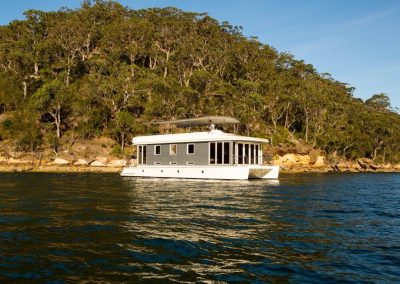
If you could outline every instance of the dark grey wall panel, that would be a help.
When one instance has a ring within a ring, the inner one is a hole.
[[[160,144],[161,148],[161,155],[155,155],[155,145],[147,145],[147,165],[154,165],[156,162],[162,165],[168,165],[172,162],[176,163],[176,165],[187,165],[188,162],[192,162],[196,165],[208,165],[208,142],[200,142],[196,143],[176,143],[177,147],[177,155],[170,155],[170,144]],[[195,144],[195,154],[187,154],[187,144]]]

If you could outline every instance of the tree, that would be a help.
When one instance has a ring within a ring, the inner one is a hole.
[[[122,152],[124,151],[124,147],[126,142],[126,137],[134,128],[135,119],[134,118],[131,114],[125,111],[123,111],[116,114],[115,123],[116,126],[115,131],[117,135],[120,142]]]
[[[388,112],[391,106],[390,101],[390,99],[386,94],[382,93],[378,93],[380,94],[375,94],[370,98],[365,101],[366,106],[371,109],[378,112]]]
[[[36,92],[31,98],[31,102],[34,107],[43,114],[42,121],[45,122],[47,121],[46,114],[50,115],[52,119],[52,123],[56,126],[56,136],[59,140],[62,134],[61,129],[64,117],[64,112],[66,112],[68,108],[70,100],[70,96],[66,90],[62,88],[62,84],[59,80],[55,80],[49,82],[45,84],[39,89]]]

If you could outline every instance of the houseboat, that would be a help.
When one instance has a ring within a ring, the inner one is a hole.
[[[241,136],[214,129],[214,124],[221,124],[232,123],[233,118],[219,117],[205,117],[207,118],[172,121],[167,123],[182,127],[200,126],[209,123],[209,131],[199,132],[141,136],[133,138],[132,142],[137,148],[137,165],[123,168],[121,176],[172,178],[203,179],[242,180],[254,178],[278,179],[279,171],[279,166],[263,165],[263,147],[270,142],[266,139]]]

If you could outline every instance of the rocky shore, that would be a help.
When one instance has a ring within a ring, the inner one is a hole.
[[[66,160],[68,159],[57,158],[51,161],[44,161],[40,159],[17,159],[12,157],[7,159],[7,158],[0,157],[0,172],[81,172],[116,173],[121,171],[124,166],[129,165],[133,165],[137,162],[135,160],[113,159],[105,157],[98,157],[92,160],[78,159],[72,161]]]
[[[361,172],[400,172],[400,164],[376,164],[371,159],[365,158],[361,158],[355,161],[345,161],[347,160],[331,161],[328,162],[326,156],[321,156],[311,157],[310,155],[288,154],[281,156],[277,155],[273,158],[271,163],[275,165],[280,165],[282,173],[303,173],[307,172],[314,173],[341,172],[350,172],[354,173]]]
[[[0,172],[58,172],[85,173],[89,172],[94,173],[117,173],[121,171],[124,166],[137,164],[135,159],[115,159],[111,157],[97,157],[93,159],[81,159],[81,158],[70,160],[61,158],[57,158],[53,160],[45,160],[29,158],[21,158],[19,159],[11,157],[8,158],[0,157]],[[363,158],[353,161],[348,161],[328,162],[325,156],[310,157],[310,155],[290,154],[286,154],[282,156],[275,155],[270,163],[281,167],[281,173],[317,173],[340,172],[400,172],[400,164],[375,164],[371,159]]]

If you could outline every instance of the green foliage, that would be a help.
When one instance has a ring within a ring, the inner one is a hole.
[[[381,94],[374,94],[371,98],[366,100],[365,103],[369,108],[375,111],[382,112],[388,112],[391,106],[389,97],[385,94],[383,93],[379,93]]]
[[[111,155],[118,156],[118,157],[122,155],[123,153],[121,146],[118,144],[117,144],[114,146],[113,147],[110,153]]]
[[[117,141],[119,141],[121,145],[121,151],[123,152],[125,146],[126,140],[126,136],[132,131],[134,127],[135,121],[134,117],[128,112],[127,111],[123,111],[118,113],[117,113],[114,121],[115,125],[113,129],[113,131],[116,136]]]
[[[131,10],[113,1],[84,1],[81,8],[75,10],[63,9],[56,12],[26,11],[24,20],[14,21],[0,29],[0,114],[8,117],[2,123],[0,132],[1,138],[12,140],[23,149],[36,150],[46,145],[56,151],[60,148],[63,134],[68,131],[82,139],[89,139],[96,136],[109,135],[118,143],[122,153],[132,136],[154,130],[143,128],[143,123],[155,119],[174,119],[213,115],[227,115],[237,117],[242,123],[238,129],[244,134],[270,138],[274,145],[280,143],[289,144],[291,136],[301,138],[312,146],[350,158],[367,156],[379,161],[399,161],[400,116],[390,108],[389,98],[384,94],[376,94],[365,102],[352,96],[354,88],[337,81],[328,74],[319,74],[313,66],[286,53],[280,53],[270,46],[242,36],[240,27],[234,27],[225,22],[220,23],[206,14],[185,12],[175,8]]]

